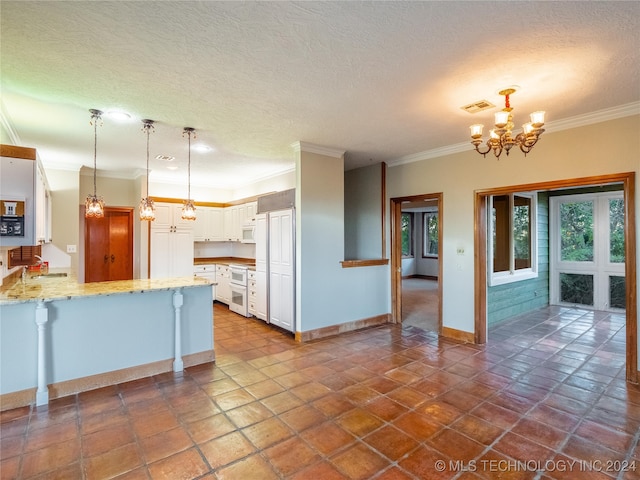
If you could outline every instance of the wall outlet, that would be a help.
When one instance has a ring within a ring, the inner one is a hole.
[[[458,255],[464,255],[465,251],[464,247],[457,247],[457,250],[456,251]]]
[[[66,248],[66,252],[69,253],[76,253],[77,251],[76,245],[67,245]]]

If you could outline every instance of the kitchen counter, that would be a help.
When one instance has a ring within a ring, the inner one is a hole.
[[[231,257],[201,257],[199,258],[194,258],[194,265],[213,264],[232,264],[245,265],[249,267],[255,266],[255,259],[251,258]]]
[[[212,289],[208,280],[198,277],[102,282],[79,284],[74,277],[15,277],[11,276],[0,291],[0,410],[29,404],[44,405],[51,399],[166,372],[181,372],[184,367],[214,361],[213,338]]]
[[[0,305],[26,302],[60,300],[82,297],[89,297],[128,293],[141,293],[147,291],[194,287],[208,284],[207,280],[199,277],[187,277],[160,279],[143,279],[88,283],[80,284],[69,272],[52,269],[49,273],[67,273],[67,277],[40,277],[36,274],[30,273],[24,281],[20,276],[0,288]]]

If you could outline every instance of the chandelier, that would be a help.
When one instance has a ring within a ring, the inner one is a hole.
[[[85,204],[85,217],[90,218],[100,218],[104,216],[104,202],[102,198],[97,196],[96,185],[97,138],[97,125],[99,120],[102,126],[102,111],[95,109],[90,109],[91,116],[90,119],[90,125],[94,125],[94,159],[93,182],[93,195],[89,194],[86,199]]]
[[[195,207],[192,199],[190,193],[190,165],[191,143],[191,137],[195,138],[195,129],[191,127],[184,127],[183,132],[183,138],[186,134],[188,137],[188,194],[187,198],[184,202],[181,218],[185,220],[195,220],[196,216]]]
[[[154,120],[144,119],[142,121],[143,125],[142,130],[147,135],[146,152],[146,197],[142,198],[139,207],[140,221],[155,221],[155,209],[153,200],[149,197],[149,139],[150,133],[154,131]]]
[[[482,150],[479,148],[483,141],[482,136],[483,124],[475,124],[470,126],[472,142],[476,151],[484,156],[492,150],[497,159],[498,159],[504,150],[508,157],[511,147],[518,146],[525,155],[529,153],[540,137],[545,130],[541,127],[544,125],[544,111],[537,111],[530,114],[530,121],[522,126],[523,130],[514,137],[512,131],[514,126],[511,111],[513,110],[509,102],[509,96],[516,91],[514,88],[508,88],[497,92],[501,95],[505,97],[505,108],[495,114],[495,128],[490,131],[489,137],[486,142],[486,149]]]

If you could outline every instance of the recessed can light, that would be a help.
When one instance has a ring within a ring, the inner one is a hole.
[[[204,144],[197,144],[192,146],[192,149],[198,152],[204,153],[208,152],[212,150],[212,148]]]
[[[125,122],[131,120],[131,115],[123,111],[114,110],[110,111],[107,111],[106,115],[110,118],[116,121],[121,122]]]

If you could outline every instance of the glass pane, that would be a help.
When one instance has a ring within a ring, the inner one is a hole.
[[[493,261],[494,259],[493,272],[510,271],[510,250],[509,252],[510,240],[509,201],[509,195],[493,196],[493,207],[492,211],[493,227]]]
[[[438,216],[434,213],[428,213],[424,215],[424,236],[425,234],[424,243],[424,255],[438,255]]]
[[[594,207],[592,201],[585,202],[563,203],[560,206],[561,252],[561,260],[578,262],[583,261],[588,262],[592,262],[594,258],[593,239],[593,213]]]
[[[560,301],[568,303],[593,306],[594,302],[594,280],[592,275],[580,274],[574,274],[560,273]]]
[[[609,276],[609,302],[611,308],[617,308],[626,309],[626,282],[625,277],[621,276]]]
[[[401,213],[401,227],[402,249],[402,256],[412,256],[413,252],[412,231],[412,218],[413,218],[411,213]]]
[[[624,238],[624,199],[610,199],[609,202],[610,243],[609,247],[610,253],[610,263],[625,263]]]
[[[531,206],[532,200],[530,198],[514,196],[513,227],[514,255],[515,265],[515,269],[531,268]]]

